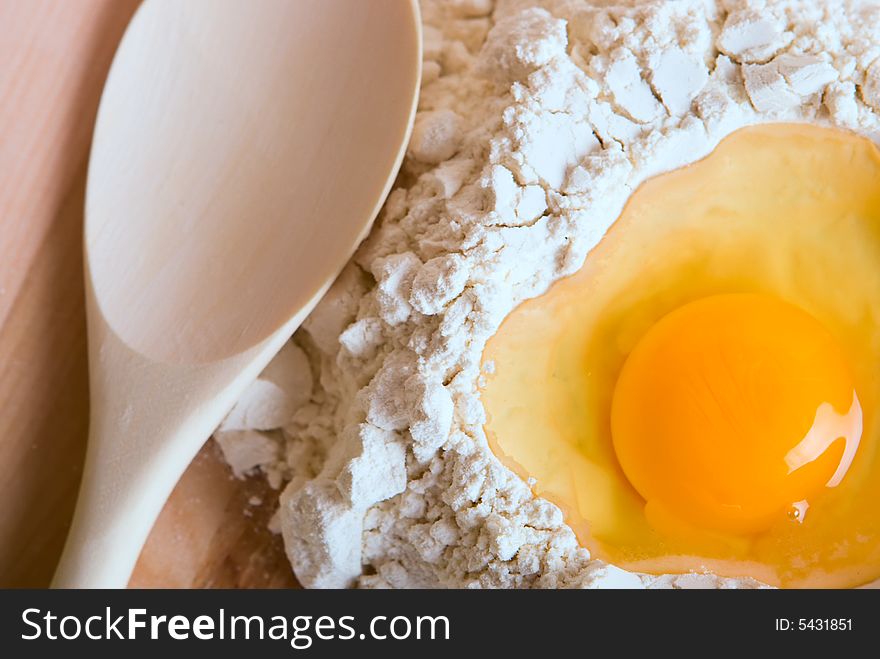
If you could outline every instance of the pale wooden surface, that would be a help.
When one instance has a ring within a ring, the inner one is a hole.
[[[113,52],[139,0],[0,0],[0,502],[0,587],[46,586],[51,578],[71,516],[81,469],[87,425],[87,369],[82,277],[82,211],[88,150],[99,96]],[[270,500],[259,483],[233,481],[209,444],[185,475],[155,526],[131,582],[138,586],[294,586],[279,540],[265,530],[266,507],[248,507],[251,495]]]

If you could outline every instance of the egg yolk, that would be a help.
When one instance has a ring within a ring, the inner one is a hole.
[[[845,357],[829,332],[812,316],[769,295],[716,295],[690,303],[663,317],[643,336],[625,362],[614,392],[611,415],[611,431],[615,453],[628,480],[646,501],[647,516],[674,516],[703,528],[736,533],[752,533],[766,529],[783,514],[799,515],[803,504],[826,487],[840,482],[854,456],[862,433],[862,413]]]

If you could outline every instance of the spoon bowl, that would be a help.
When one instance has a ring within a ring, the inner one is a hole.
[[[89,168],[86,204],[85,246],[90,362],[91,416],[88,453],[76,513],[54,584],[63,587],[124,587],[152,524],[181,473],[244,388],[260,372],[316,304],[366,234],[399,169],[415,112],[420,74],[420,21],[415,0],[258,0],[246,3],[235,0],[145,0],[133,19],[117,51],[100,104]]]

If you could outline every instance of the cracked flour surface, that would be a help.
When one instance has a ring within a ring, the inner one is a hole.
[[[419,111],[403,171],[373,230],[331,290],[287,346],[239,402],[215,436],[237,474],[259,468],[282,493],[276,519],[297,577],[306,587],[746,587],[760,584],[697,574],[659,577],[632,574],[594,560],[579,546],[557,507],[533,495],[527,484],[496,461],[484,438],[479,366],[485,344],[514,306],[578,269],[643,179],[703,158],[725,136],[742,126],[769,121],[809,121],[841,127],[878,139],[880,125],[880,7],[877,2],[778,0],[694,0],[619,2],[573,0],[421,0],[425,30],[425,64]]]

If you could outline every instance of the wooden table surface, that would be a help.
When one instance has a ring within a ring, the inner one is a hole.
[[[140,0],[0,0],[0,587],[43,587],[49,584],[72,514],[83,460],[88,420],[87,365],[81,242],[86,166],[98,100],[115,48]],[[266,530],[269,506],[248,506],[252,496],[270,502],[276,498],[260,480],[234,481],[210,442],[189,468],[164,509],[139,560],[130,585],[142,587],[287,587],[296,586],[279,539]]]

